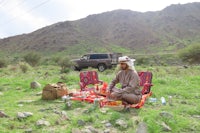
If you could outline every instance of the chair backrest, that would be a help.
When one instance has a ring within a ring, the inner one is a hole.
[[[138,74],[140,78],[140,86],[144,87],[142,89],[142,94],[146,94],[150,92],[150,89],[152,85],[152,79],[153,75],[152,72],[147,72],[149,71],[145,72],[138,72]]]
[[[83,71],[85,72],[80,72],[80,82],[82,83],[84,87],[90,84],[95,85],[96,83],[97,85],[99,81],[97,72],[95,71]]]

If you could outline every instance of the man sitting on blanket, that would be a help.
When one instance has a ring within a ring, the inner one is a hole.
[[[113,79],[108,88],[108,97],[114,100],[122,100],[123,103],[128,104],[134,104],[139,103],[142,97],[142,94],[140,89],[139,88],[139,77],[133,65],[135,60],[130,58],[126,56],[122,56],[124,57],[119,57],[120,69],[121,69],[117,74],[115,78]],[[122,84],[121,85],[121,88],[117,88],[114,86],[118,83]]]

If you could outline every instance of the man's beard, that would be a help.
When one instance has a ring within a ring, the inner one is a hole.
[[[122,68],[121,66],[121,70],[127,70],[129,67],[127,64],[125,68]]]

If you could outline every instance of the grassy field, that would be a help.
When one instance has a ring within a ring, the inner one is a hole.
[[[153,67],[142,67],[138,66],[135,68],[139,71],[144,71],[148,70],[153,72],[153,82],[154,86],[152,88],[153,95],[150,97],[158,99],[156,102],[147,101],[144,107],[140,109],[132,109],[129,111],[117,111],[110,109],[102,108],[104,109],[96,108],[93,104],[89,104],[82,102],[72,102],[72,106],[70,109],[66,108],[64,102],[60,99],[52,101],[47,101],[41,100],[41,95],[36,95],[37,93],[42,91],[42,89],[46,84],[61,81],[66,83],[69,89],[79,89],[79,72],[72,71],[66,74],[60,74],[60,68],[56,66],[41,66],[29,69],[27,73],[22,73],[20,69],[16,66],[7,66],[9,67],[0,69],[0,110],[7,114],[10,118],[0,118],[0,133],[6,133],[10,132],[16,133],[27,132],[42,133],[40,132],[49,133],[57,133],[64,132],[69,133],[76,130],[86,130],[88,126],[92,126],[96,131],[101,132],[105,131],[107,129],[113,133],[117,132],[132,133],[136,132],[138,126],[142,121],[146,124],[149,133],[158,133],[165,132],[164,127],[168,126],[172,130],[169,132],[178,133],[200,133],[200,66],[192,66],[187,69],[179,66],[169,66],[163,67],[159,66]],[[98,75],[100,79],[109,83],[114,76],[115,75],[114,70],[108,70]],[[17,112],[32,112],[34,115],[24,119],[17,119]],[[39,89],[31,89],[29,84],[33,81],[37,81],[43,86]],[[37,126],[36,122],[41,119],[51,122],[49,126]],[[122,127],[116,124],[117,119],[123,119],[126,123],[127,127]],[[160,99],[162,96],[166,98],[167,104],[162,106]],[[60,114],[60,112],[64,111],[66,112],[67,119],[63,119]],[[19,102],[23,100],[33,100],[32,102],[28,103]],[[112,124],[112,127],[106,127],[105,122]],[[168,99],[170,95],[172,98],[171,106]],[[44,74],[48,72],[48,76]]]

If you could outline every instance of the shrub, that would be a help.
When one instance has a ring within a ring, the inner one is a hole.
[[[46,57],[47,58],[43,58],[43,59],[39,61],[41,62],[40,65],[50,65],[54,63],[52,63],[50,58]]]
[[[59,63],[61,59],[59,56],[54,56],[56,57],[52,57],[51,60],[55,63]]]
[[[146,65],[150,62],[147,60],[150,60],[146,57],[141,57],[136,60],[137,65]]]
[[[29,64],[32,66],[35,66],[39,64],[41,57],[38,53],[30,52],[32,53],[28,53],[28,54],[24,56],[24,60]]]
[[[41,63],[41,65],[57,65],[61,59],[61,58],[57,56],[52,56],[54,57],[46,57],[42,58]]]
[[[7,65],[7,61],[4,59],[0,59],[0,68],[6,67]]]
[[[61,70],[61,73],[69,73],[70,72],[70,68],[65,68]]]
[[[68,73],[71,68],[73,65],[73,63],[68,59],[70,58],[66,57],[61,59],[60,59],[58,63],[58,64],[61,68],[61,72],[64,73]]]
[[[24,62],[21,62],[20,61],[19,66],[23,73],[25,73],[29,70],[27,69],[30,69],[30,65],[29,64]]]
[[[8,67],[9,70],[14,72],[17,71],[18,67],[19,66],[13,65],[9,66]]]
[[[114,67],[110,69],[106,69],[103,73],[106,75],[113,74],[114,73],[116,68],[113,66]]]
[[[200,63],[200,45],[198,44],[193,44],[195,45],[191,45],[179,51],[179,57],[181,58],[183,62],[186,62],[190,64],[196,64]]]

